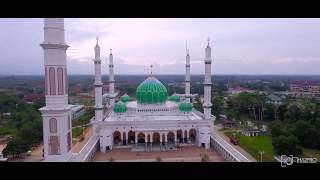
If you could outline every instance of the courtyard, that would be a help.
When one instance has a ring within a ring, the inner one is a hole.
[[[206,149],[195,146],[185,146],[178,150],[160,151],[133,151],[129,148],[114,149],[111,151],[105,153],[99,152],[96,153],[93,159],[93,161],[97,162],[101,161],[102,162],[108,162],[112,161],[117,162],[155,162],[159,161],[166,162],[201,162],[203,156],[208,157],[208,162],[225,162],[221,155],[218,154],[215,150],[211,149]]]

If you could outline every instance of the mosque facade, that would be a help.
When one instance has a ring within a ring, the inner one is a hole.
[[[94,48],[94,52],[95,56],[93,61],[95,76],[93,85],[95,89],[95,116],[91,122],[93,129],[93,133],[87,144],[79,154],[72,153],[72,134],[71,127],[72,105],[68,104],[68,89],[67,74],[66,51],[69,46],[65,43],[64,32],[64,20],[61,18],[44,18],[44,41],[41,45],[44,51],[45,87],[46,106],[39,109],[41,110],[43,121],[43,131],[44,157],[45,161],[83,161],[94,154],[95,151],[100,151],[105,153],[119,147],[125,147],[138,150],[153,151],[160,150],[164,151],[172,149],[184,144],[193,144],[207,149],[214,145],[220,151],[225,154],[226,158],[233,160],[244,158],[222,139],[214,135],[214,122],[215,118],[211,113],[211,88],[212,84],[211,79],[211,49],[209,40],[204,52],[204,58],[205,72],[203,85],[204,91],[203,113],[194,109],[191,99],[190,88],[190,58],[189,51],[187,48],[186,63],[185,93],[182,98],[174,94],[169,95],[165,85],[157,79],[156,75],[152,73],[152,67],[149,75],[146,75],[146,79],[138,86],[135,93],[135,97],[131,97],[126,94],[119,96],[115,91],[115,86],[113,56],[111,49],[109,56],[109,93],[102,94],[101,66],[100,49],[98,42]],[[107,111],[104,110],[103,98],[107,99]]]

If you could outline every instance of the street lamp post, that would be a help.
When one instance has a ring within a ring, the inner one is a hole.
[[[262,156],[264,153],[264,151],[259,151],[260,157],[260,162],[262,162]]]

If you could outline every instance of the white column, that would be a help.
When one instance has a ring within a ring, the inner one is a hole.
[[[135,142],[137,148],[138,142],[138,134],[139,133],[135,132]]]
[[[184,143],[184,130],[182,130],[182,135],[181,133],[182,139],[182,143]]]
[[[153,136],[150,136],[150,149],[152,152],[152,146],[153,140]]]
[[[110,49],[109,62],[109,92],[111,95],[115,93],[114,88],[115,88],[114,85],[115,82],[114,77],[114,71],[113,56],[112,52]],[[112,96],[110,100],[110,105],[113,106],[114,104],[114,97]]]
[[[189,51],[187,48],[186,64],[186,71],[185,86],[185,91],[186,101],[189,102],[190,102],[190,60]]]
[[[187,140],[187,143],[189,143],[189,131],[191,130],[187,130],[187,138],[186,136]]]
[[[100,47],[98,43],[98,37],[97,39],[97,43],[94,49],[95,53],[94,65],[95,77],[94,87],[95,89],[95,120],[98,121],[102,121],[103,117],[103,113],[102,98],[102,85],[103,85],[101,81],[101,66],[100,51]]]
[[[203,105],[204,111],[204,118],[206,119],[210,119],[211,117],[211,106],[212,108],[211,99],[211,88],[212,84],[211,79],[211,61],[212,63],[211,54],[211,49],[209,45],[209,41],[208,40],[208,44],[205,50],[205,58],[204,63],[205,61],[205,79],[203,85],[204,83],[204,101]]]
[[[165,147],[167,150],[167,141],[168,143],[167,136],[168,132],[165,132]]]
[[[43,133],[44,155],[44,161],[67,161],[71,156],[72,139],[71,107],[68,103],[67,62],[66,64],[66,51],[69,46],[65,42],[64,18],[44,18],[44,42],[39,45],[43,48],[44,54],[45,82],[45,90],[46,106],[39,109],[41,111],[43,123]]]

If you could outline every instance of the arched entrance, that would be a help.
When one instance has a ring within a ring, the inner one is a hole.
[[[169,143],[174,143],[174,133],[170,131],[167,135],[168,144]]]
[[[182,130],[178,130],[177,133],[177,138],[178,142],[182,143],[183,142],[182,133],[183,133]]]
[[[146,143],[151,142],[151,138],[150,134],[147,135],[147,139]]]
[[[152,138],[152,143],[155,144],[160,144],[160,134],[158,132],[154,132]]]
[[[129,131],[128,134],[128,144],[134,144],[135,142],[135,132],[131,131]]]
[[[127,140],[126,136],[126,132],[123,132],[123,137],[122,135],[123,139],[122,137],[123,141],[123,145],[127,145],[126,138]]]
[[[145,143],[145,134],[141,132],[141,133],[138,134],[138,143]]]
[[[188,131],[186,129],[184,132],[184,141],[187,142],[187,141],[188,137],[187,139],[188,135]]]
[[[165,139],[165,134],[162,134],[162,144],[166,142]]]
[[[189,138],[192,143],[194,143],[196,140],[196,130],[193,128],[189,130]]]
[[[113,134],[113,144],[116,145],[120,145],[121,141],[121,133],[119,131],[115,131]]]

